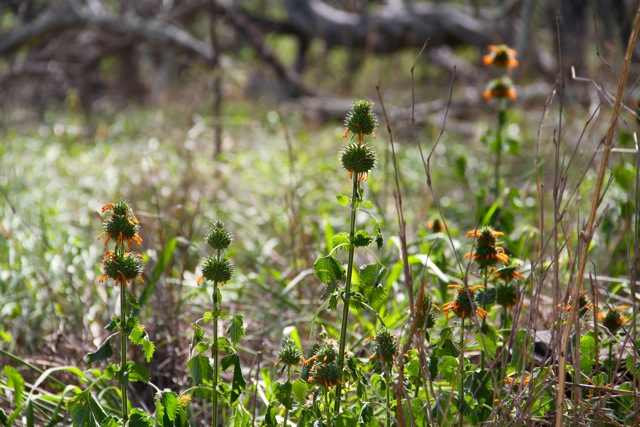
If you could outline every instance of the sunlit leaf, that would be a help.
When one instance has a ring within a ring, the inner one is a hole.
[[[232,315],[229,325],[227,329],[227,332],[234,346],[238,343],[245,333],[245,329],[243,321],[243,317],[240,315]]]
[[[94,363],[104,360],[108,359],[113,356],[114,352],[113,347],[111,343],[111,339],[107,339],[95,352],[91,352],[87,354],[87,361],[89,369]]]
[[[341,262],[332,256],[328,255],[328,256],[317,259],[314,264],[314,273],[323,284],[335,286],[339,281],[344,279],[345,275],[345,271]]]
[[[210,363],[209,358],[201,354],[197,354],[187,361],[187,366],[194,384],[199,385],[205,381],[212,382],[213,378],[213,369]]]

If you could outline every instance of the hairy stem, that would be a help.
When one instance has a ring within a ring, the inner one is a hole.
[[[353,243],[355,232],[355,221],[358,202],[360,197],[358,191],[359,187],[358,174],[354,173],[352,178],[353,182],[353,189],[351,201],[350,232],[350,239],[347,270],[344,292],[344,304],[341,325],[341,329],[339,345],[338,360],[338,366],[342,372],[344,364],[344,355],[346,343],[347,325],[349,312],[350,290],[351,285],[354,255],[355,248]],[[342,387],[339,382],[336,389],[335,404],[334,408],[336,414],[339,413],[341,401],[341,393]]]
[[[218,282],[214,281],[212,297],[213,305],[213,336],[212,355],[214,363],[213,377],[212,410],[212,427],[218,427],[218,392],[217,394],[219,371],[219,364],[218,360],[219,356],[218,345],[218,314],[219,310],[218,291]]]
[[[125,375],[127,366],[127,341],[126,330],[127,318],[126,314],[127,310],[126,299],[126,280],[122,280],[121,283],[120,302],[121,320],[121,352],[120,375],[121,373],[120,383],[122,399],[122,418],[125,423],[128,419],[127,376]],[[124,245],[116,245],[116,253],[124,253]]]

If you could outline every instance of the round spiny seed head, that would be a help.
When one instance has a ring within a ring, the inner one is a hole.
[[[375,150],[365,144],[350,143],[341,150],[340,155],[340,160],[344,168],[351,173],[362,174],[367,174],[374,168],[377,160],[377,156]]]
[[[380,362],[384,364],[388,364],[393,363],[394,359],[398,352],[398,343],[396,335],[392,333],[385,327],[378,331],[375,337],[376,344],[375,353]]]
[[[127,215],[120,215],[114,214],[106,219],[103,224],[103,228],[105,232],[111,239],[129,241],[135,238],[139,230],[139,225],[131,220]]]
[[[203,262],[202,269],[203,276],[209,281],[224,283],[228,282],[231,278],[234,272],[234,268],[230,261],[226,258],[221,256],[211,256]]]
[[[496,303],[504,307],[509,308],[515,305],[517,301],[517,290],[516,286],[512,281],[507,283],[501,283],[497,284],[496,289]]]
[[[352,109],[347,113],[345,120],[345,125],[348,131],[358,135],[364,135],[373,134],[377,127],[378,122],[376,117],[372,110],[373,102],[363,99],[354,101]]]
[[[421,309],[419,311],[420,318],[418,320],[418,324],[421,328],[428,329],[434,327],[436,323],[438,310],[433,302],[431,295],[425,293],[422,299],[421,305]],[[416,300],[416,305],[420,304],[420,302]]]
[[[608,329],[611,334],[615,334],[622,326],[626,321],[627,319],[624,317],[619,309],[610,309],[604,317],[603,321],[603,325]]]
[[[109,251],[103,261],[103,274],[117,282],[127,282],[136,278],[142,274],[144,268],[142,260],[138,255],[131,253],[126,253],[117,255],[113,252]]]
[[[334,345],[330,342],[326,342],[321,345],[318,349],[315,356],[318,363],[334,363],[337,359],[338,353]]]
[[[332,363],[324,363],[316,366],[313,381],[327,388],[335,387],[338,384],[342,384],[341,379],[341,372],[339,366],[334,362]]]
[[[229,247],[232,242],[232,236],[221,221],[217,220],[212,223],[212,227],[207,236],[206,241],[209,246],[216,250],[223,250]]]
[[[295,365],[299,364],[302,360],[302,352],[292,339],[286,338],[283,342],[278,351],[278,362],[276,363],[281,363],[285,365]]]
[[[113,205],[113,207],[112,211],[114,215],[123,216],[128,216],[131,211],[130,205],[129,204],[126,200],[122,199],[121,199]]]

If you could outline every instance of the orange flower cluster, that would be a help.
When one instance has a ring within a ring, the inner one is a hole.
[[[504,44],[500,45],[492,45],[488,46],[489,54],[483,56],[483,64],[486,66],[492,65],[499,68],[506,69],[517,67],[520,64],[516,58],[517,54],[516,50]],[[501,77],[491,80],[488,84],[482,95],[484,98],[490,101],[493,99],[506,99],[515,100],[517,96],[515,87],[511,79],[506,74]]]
[[[479,230],[475,229],[467,232],[467,238],[474,238],[474,246],[471,252],[465,254],[464,258],[467,259],[471,258],[479,264],[482,269],[494,266],[497,262],[501,262],[505,264],[509,264],[509,258],[504,252],[504,248],[498,245],[498,238],[505,234],[501,232],[495,231],[488,225]]]
[[[517,53],[515,49],[509,48],[509,46],[504,44],[500,45],[488,45],[489,54],[483,56],[483,64],[486,66],[492,65],[497,67],[508,68],[513,68],[518,66],[519,64],[518,60],[516,59]]]
[[[448,287],[457,291],[456,296],[453,302],[445,303],[442,308],[442,311],[445,312],[447,319],[449,318],[449,312],[451,311],[456,315],[464,319],[470,317],[473,312],[483,319],[486,318],[488,313],[482,308],[478,307],[475,301],[475,297],[477,290],[485,288],[482,286],[475,286],[467,287],[456,285],[449,285]]]

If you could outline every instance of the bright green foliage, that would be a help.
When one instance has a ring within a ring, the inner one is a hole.
[[[314,264],[314,273],[321,282],[331,287],[335,287],[339,281],[345,280],[345,270],[342,265],[342,263],[332,256],[328,255],[328,256],[317,259]]]
[[[187,361],[187,366],[190,372],[191,378],[194,384],[198,385],[203,384],[204,381],[212,382],[213,374],[213,369],[210,362],[209,358],[201,354],[196,354]]]

